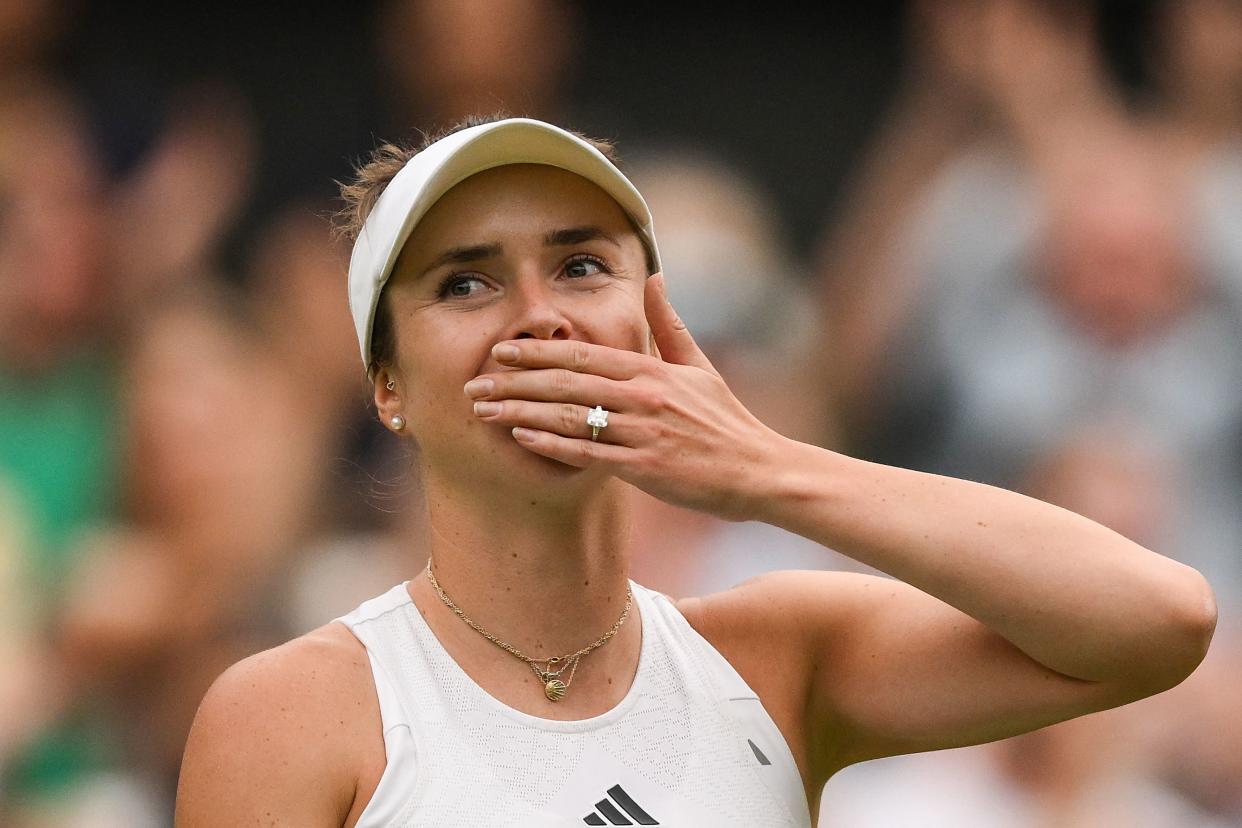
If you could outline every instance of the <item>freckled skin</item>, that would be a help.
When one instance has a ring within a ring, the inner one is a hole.
[[[571,173],[547,166],[514,165],[481,172],[456,186],[435,204],[410,236],[386,287],[396,332],[397,354],[393,372],[401,397],[399,407],[420,447],[419,464],[432,481],[451,489],[481,487],[546,492],[551,481],[576,489],[598,485],[601,472],[574,468],[531,453],[515,443],[508,428],[479,421],[461,387],[478,374],[506,369],[491,357],[490,347],[501,340],[528,337],[580,340],[650,354],[650,335],[642,301],[648,272],[643,246],[619,206],[598,187]],[[493,242],[503,245],[503,255],[472,263],[444,265],[419,278],[444,250]],[[552,230],[585,226],[598,227],[619,244],[597,239],[570,246],[547,247],[543,237]],[[566,276],[566,261],[581,253],[603,259],[610,273],[574,280]],[[468,297],[436,297],[443,278],[454,273],[479,276]],[[496,462],[478,463],[480,457],[493,457]],[[514,487],[515,474],[527,485]]]

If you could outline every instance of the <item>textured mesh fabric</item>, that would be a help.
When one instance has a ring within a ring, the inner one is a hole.
[[[631,582],[643,632],[636,679],[622,702],[601,715],[577,721],[550,721],[510,708],[483,690],[447,654],[409,597],[406,581],[339,618],[367,648],[379,698],[388,765],[357,826],[430,826],[462,828],[649,824],[690,828],[810,828],[810,816],[800,776],[786,742],[756,696],[726,660],[691,627],[666,596]]]

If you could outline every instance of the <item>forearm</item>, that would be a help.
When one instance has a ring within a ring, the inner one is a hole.
[[[774,452],[776,491],[759,500],[758,519],[800,534],[919,588],[982,622],[1046,667],[1079,679],[1144,684],[1176,683],[1202,659],[1216,619],[1211,590],[1197,571],[1154,553],[1077,514],[1025,496],[991,486],[867,462],[789,440]]]

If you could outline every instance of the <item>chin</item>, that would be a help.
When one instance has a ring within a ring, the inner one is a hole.
[[[559,484],[596,486],[609,475],[597,469],[576,467],[535,453],[524,448],[513,438],[508,427],[491,424],[480,424],[484,431],[457,435],[457,439],[446,441],[455,446],[452,451],[433,460],[433,464],[444,464],[447,469],[470,470],[467,476],[479,478],[479,483],[488,487],[498,486],[521,489],[555,486]],[[493,478],[484,484],[482,477]]]

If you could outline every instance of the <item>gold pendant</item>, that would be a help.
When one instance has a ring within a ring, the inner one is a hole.
[[[545,689],[545,694],[550,701],[558,701],[565,695],[567,687],[563,682],[558,679],[551,679],[546,682]]]

